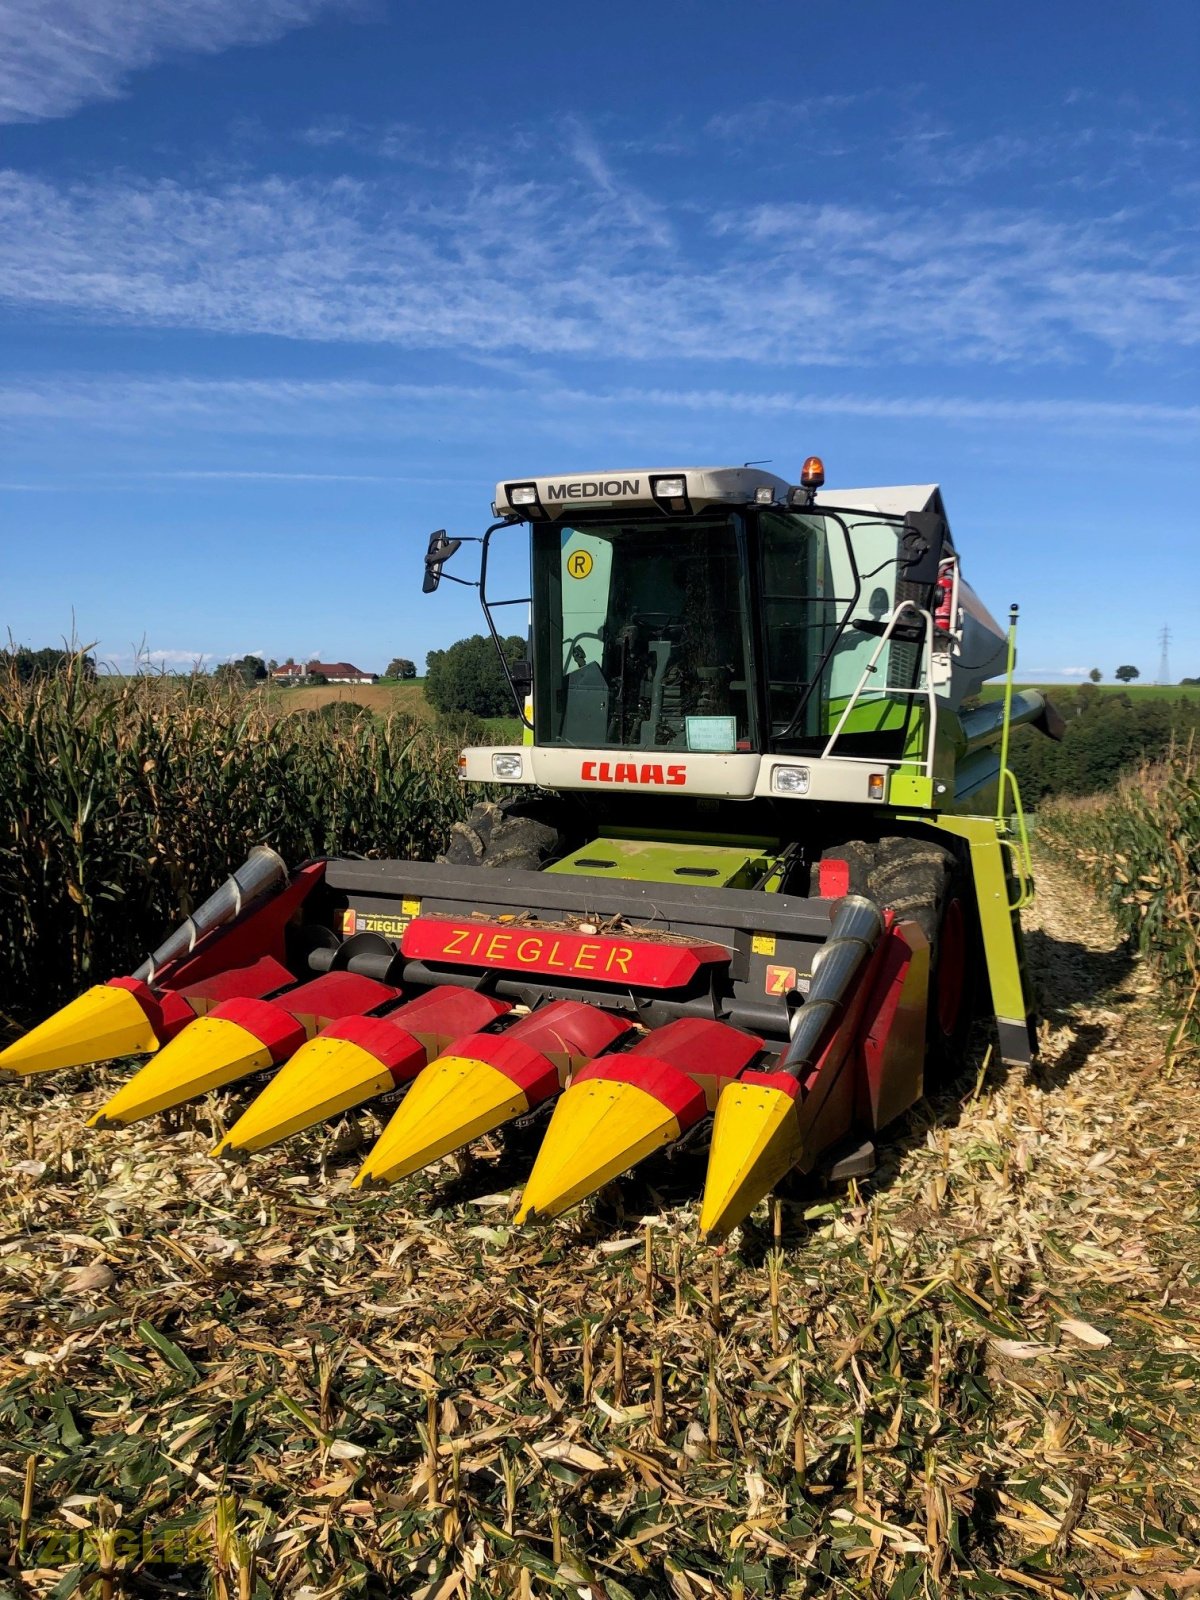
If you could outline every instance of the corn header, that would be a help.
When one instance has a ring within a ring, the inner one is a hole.
[[[492,636],[497,605],[528,607],[530,659],[507,672],[524,729],[523,742],[463,751],[460,777],[486,789],[437,862],[348,859],[289,865],[263,846],[132,974],[93,988],[0,1054],[0,1075],[15,1078],[120,1057],[149,1056],[91,1121],[122,1126],[245,1079],[257,1090],[213,1153],[241,1159],[380,1096],[399,1103],[354,1182],[388,1185],[508,1124],[541,1132],[518,1220],[556,1216],[664,1147],[709,1145],[700,1229],[721,1238],[791,1171],[869,1172],[877,1136],[957,1064],[973,1019],[990,1010],[1002,1059],[1026,1065],[1036,1045],[1018,911],[1033,887],[1006,742],[1019,721],[1059,731],[1041,695],[1012,693],[1015,616],[1001,629],[966,583],[936,485],[826,492],[820,461],[811,457],[795,486],[753,467],[643,470],[501,482],[481,548],[479,592]],[[497,600],[487,586],[497,540],[530,540],[530,594]],[[431,593],[462,542],[440,531],[429,540],[423,588]],[[1005,673],[1004,698],[980,703],[982,684]]]

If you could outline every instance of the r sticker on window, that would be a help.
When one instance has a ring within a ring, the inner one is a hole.
[[[585,579],[590,575],[593,569],[593,557],[589,551],[581,549],[575,549],[567,558],[567,572],[573,579]]]

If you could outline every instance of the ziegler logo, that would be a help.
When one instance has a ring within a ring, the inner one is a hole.
[[[581,768],[581,780],[589,782],[677,786],[686,785],[686,765],[675,765],[647,764],[598,762],[593,760],[584,762]]]
[[[547,500],[616,498],[626,495],[637,495],[640,491],[640,479],[586,480],[548,485]]]

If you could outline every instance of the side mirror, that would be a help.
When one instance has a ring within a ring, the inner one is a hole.
[[[533,683],[533,670],[532,663],[527,659],[522,659],[510,664],[509,673],[513,687],[523,698],[528,695]]]
[[[461,546],[461,540],[447,537],[446,531],[442,529],[430,535],[427,551],[424,561],[425,570],[422,589],[425,594],[435,592],[441,580],[443,563],[454,555]]]
[[[900,540],[900,575],[906,580],[915,584],[930,585],[936,583],[948,527],[939,513],[910,511],[906,514]]]

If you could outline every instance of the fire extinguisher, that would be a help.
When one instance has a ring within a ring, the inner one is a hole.
[[[949,635],[954,629],[953,602],[955,583],[956,560],[952,558],[940,562],[934,593],[933,618],[936,632]]]

